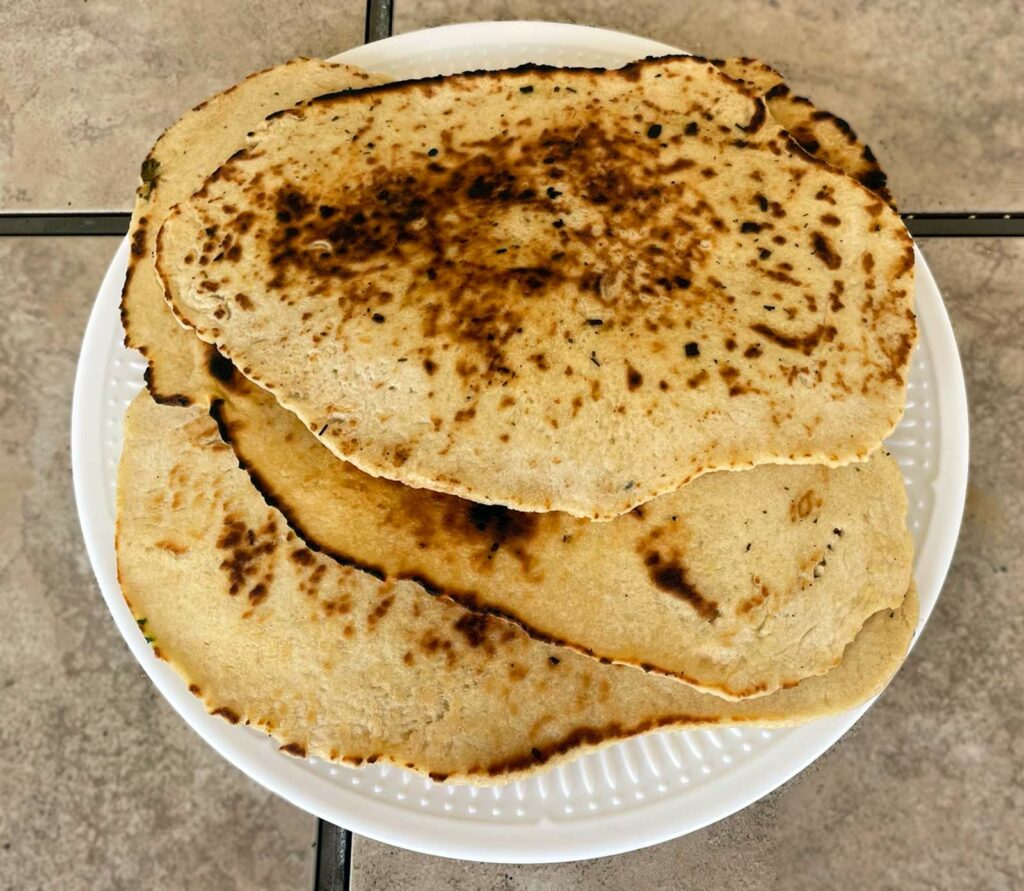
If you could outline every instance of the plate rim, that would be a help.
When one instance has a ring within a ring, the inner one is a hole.
[[[169,666],[156,659],[136,626],[117,583],[112,545],[91,513],[97,496],[89,492],[90,472],[103,467],[101,436],[90,436],[96,421],[88,400],[97,388],[97,359],[123,332],[109,323],[120,296],[128,252],[128,238],[121,240],[99,289],[87,325],[76,372],[71,417],[71,455],[75,500],[88,554],[107,607],[131,652],[164,698],[188,725],[223,757],[255,781],[305,811],[369,837],[423,853],[484,862],[517,863],[563,862],[618,854],[656,844],[690,833],[743,809],[788,781],[834,745],[876,700],[850,711],[790,729],[775,745],[785,742],[781,768],[764,781],[762,760],[752,759],[687,792],[686,813],[681,816],[678,797],[669,797],[643,809],[563,820],[546,818],[524,825],[450,817],[369,798],[347,787],[329,786],[299,767],[301,763],[282,754],[271,759],[251,745],[252,733],[209,716]],[[966,392],[959,352],[942,296],[916,243],[918,286],[933,291],[935,297],[914,308],[928,333],[928,344],[950,360],[929,366],[938,386],[935,399],[940,418],[938,449],[942,470],[933,482],[934,513],[945,517],[921,551],[916,574],[921,590],[937,592],[922,613],[911,648],[925,625],[952,560],[966,496],[969,438]],[[531,41],[559,38],[560,44],[595,50],[595,41],[611,41],[618,52],[626,41],[645,52],[682,52],[674,47],[631,34],[579,25],[531,21],[461,23],[402,34],[341,53],[331,59],[374,68],[374,56],[408,46],[404,56],[437,49],[441,38],[473,43]]]

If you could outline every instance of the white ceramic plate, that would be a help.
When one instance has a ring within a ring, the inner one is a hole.
[[[415,850],[452,857],[499,862],[545,862],[588,858],[628,851],[688,833],[739,810],[776,788],[828,749],[868,707],[791,730],[723,729],[693,732],[664,732],[626,741],[535,778],[492,789],[437,784],[401,769],[379,765],[354,769],[282,755],[267,736],[210,716],[169,666],[154,657],[126,607],[117,584],[113,544],[116,464],[120,453],[122,412],[142,384],[143,361],[123,347],[118,305],[128,254],[127,240],[118,249],[100,289],[85,335],[76,381],[72,425],[72,454],[76,497],[88,551],[108,608],[131,650],[166,699],[209,744],[255,780],[305,810],[367,836]],[[968,448],[966,398],[958,353],[942,300],[923,257],[918,252],[916,298],[922,338],[913,361],[906,416],[888,444],[903,468],[910,497],[910,517],[916,548],[915,573],[921,596],[921,627],[932,610],[952,556],[965,497]],[[401,79],[482,68],[501,68],[530,61],[564,65],[617,66],[636,58],[679,50],[638,37],[576,26],[523,22],[460,25],[402,35],[343,53],[336,58]]]

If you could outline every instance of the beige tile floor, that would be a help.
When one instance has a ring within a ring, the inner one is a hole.
[[[187,109],[250,73],[299,55],[326,57],[363,42],[365,0],[302,0],[210,3],[203,0],[6,0],[0,4],[0,210],[108,209],[129,210],[140,163],[158,134]]]
[[[395,0],[395,32],[469,19],[537,18],[580,22],[634,32],[710,54],[756,54],[783,67],[795,87],[852,121],[877,151],[893,179],[897,197],[906,210],[1004,210],[1024,206],[1024,78],[1009,76],[1024,55],[1020,0],[996,0],[984,4],[922,0],[852,3],[847,0],[636,0]],[[0,4],[0,209],[129,209],[137,167],[154,137],[184,109],[249,72],[297,55],[330,55],[363,40],[362,0],[204,3],[200,0],[73,2],[66,0],[26,0]]]
[[[832,752],[778,792],[740,814],[684,839],[609,861],[536,868],[460,864],[406,853],[362,838],[355,843],[354,888],[817,888],[822,887],[1015,888],[1024,886],[1022,748],[1024,620],[1021,612],[1024,470],[1017,456],[1024,433],[1024,240],[927,241],[923,246],[948,301],[964,357],[971,401],[972,481],[964,532],[948,584],[927,632],[886,696]],[[115,239],[0,239],[0,538],[0,888],[305,888],[311,883],[313,820],[265,792],[221,760],[180,722],[137,668],[107,617],[81,545],[71,492],[67,438],[72,376],[86,316]],[[853,120],[880,151],[906,209],[1024,209],[1024,77],[1024,30],[1019,3],[759,2],[563,0],[397,0],[397,30],[470,18],[567,18],[643,33],[710,53],[755,52],[786,67],[796,86]],[[253,69],[302,53],[324,55],[362,40],[362,2],[231,3],[28,0],[0,5],[0,209],[127,208],[139,159],[159,130],[184,107]]]
[[[0,466],[0,889],[171,889],[310,888],[315,821],[245,778],[198,738],[163,701],[121,641],[96,587],[78,529],[70,477],[69,424],[73,374],[88,311],[116,243],[116,239],[0,239]]]
[[[966,0],[858,0],[532,0],[395,0],[395,33],[469,20],[531,19],[569,21],[635,33],[711,56],[744,55],[760,57],[786,73],[795,89],[848,120],[873,147],[889,174],[899,206],[906,211],[967,210],[1013,210],[1024,207],[1024,77],[1020,77],[1024,56],[1024,10],[1018,0],[973,3]]]

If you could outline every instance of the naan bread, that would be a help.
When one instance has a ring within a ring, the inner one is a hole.
[[[222,433],[268,502],[278,508],[304,540],[345,562],[388,578],[411,579],[474,610],[512,618],[536,638],[560,643],[594,656],[671,675],[695,687],[731,699],[765,695],[831,669],[871,614],[899,605],[910,582],[912,554],[902,476],[894,461],[879,450],[867,463],[839,467],[770,465],[739,473],[715,472],[604,524],[555,513],[519,513],[374,478],[332,455],[293,416],[274,410],[273,397],[239,377],[233,393],[213,406]]]
[[[201,399],[208,386],[207,369],[212,349],[178,324],[163,301],[163,287],[153,264],[156,236],[169,210],[201,187],[207,175],[245,143],[246,133],[257,127],[268,114],[315,95],[381,83],[385,80],[353,67],[300,58],[250,76],[192,109],[162,134],[144,162],[129,232],[131,253],[120,306],[127,346],[138,349],[148,359],[147,384],[155,398],[169,404],[188,404]]]
[[[900,219],[871,192],[797,148],[745,87],[698,58],[641,61],[614,72],[536,68],[409,82],[319,98],[273,118],[168,219],[161,230],[157,263],[176,314],[297,415],[337,454],[373,475],[528,511],[559,509],[583,517],[610,518],[711,470],[770,462],[843,464],[866,457],[894,427],[903,409],[907,363],[914,340],[912,246]]]
[[[513,625],[466,611],[408,581],[384,582],[307,549],[288,528],[283,516],[263,501],[201,407],[159,407],[144,391],[128,410],[119,476],[117,552],[119,581],[129,605],[157,655],[169,662],[214,715],[267,730],[289,754],[356,764],[387,760],[432,776],[488,783],[518,777],[615,740],[656,729],[738,724],[787,725],[852,708],[878,692],[902,661],[916,624],[917,601],[912,588],[900,609],[881,611],[870,619],[835,670],[771,696],[734,704],[634,669],[608,665],[532,639]]]

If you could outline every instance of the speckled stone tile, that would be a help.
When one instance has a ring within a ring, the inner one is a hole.
[[[908,211],[965,210],[1024,210],[1024,11],[1019,0],[997,0],[985,4],[920,0],[786,0],[649,0],[640,3],[617,0],[395,0],[395,33],[460,21],[520,19],[556,20],[598,26],[635,33],[713,57],[733,55],[755,56],[780,67],[796,91],[849,120],[875,150],[890,176],[899,207]]]
[[[173,889],[310,888],[315,821],[258,786],[220,758],[166,705],[121,641],[94,581],[80,535],[72,493],[68,439],[72,382],[80,342],[94,294],[116,243],[115,239],[0,239],[0,511],[0,889]]]
[[[123,0],[14,0],[0,3],[0,210],[41,209],[130,209],[139,165],[161,131],[192,106],[250,73],[300,55],[326,57],[363,42],[365,0],[333,0],[329,3],[305,0],[208,3],[201,0],[163,0],[151,3]]]
[[[359,837],[354,844],[353,889],[558,889],[579,888],[766,889],[875,888],[924,889],[1016,889],[1024,886],[1024,715],[1024,617],[1020,594],[1024,584],[1024,465],[1020,460],[1024,422],[1024,240],[927,241],[922,245],[946,299],[959,343],[968,384],[971,425],[971,484],[959,547],[943,593],[928,626],[909,659],[879,702],[829,753],[772,795],[734,816],[693,835],[621,857],[571,864],[532,867],[469,864],[412,854]]]

